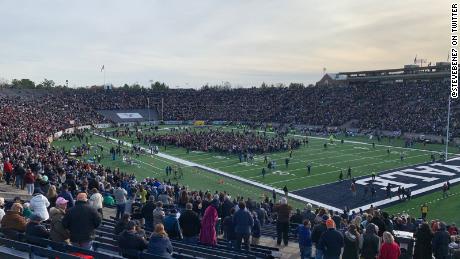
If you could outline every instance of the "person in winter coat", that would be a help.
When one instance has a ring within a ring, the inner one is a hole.
[[[48,239],[50,234],[46,227],[42,224],[41,223],[43,220],[39,214],[33,214],[30,218],[30,219],[26,226],[25,236],[27,241],[30,243],[34,244],[33,240],[28,240],[28,237],[35,237],[39,238]]]
[[[90,197],[89,201],[89,205],[95,208],[101,215],[102,217],[103,213],[103,198],[102,196],[96,188],[93,188],[91,191],[92,195]]]
[[[34,191],[34,187],[35,177],[31,170],[29,168],[24,176],[24,183],[26,187],[27,193],[29,195],[33,195]]]
[[[61,192],[59,193],[58,197],[62,197],[64,199],[69,201],[67,205],[68,210],[74,206],[74,200],[72,195],[67,184],[64,183],[61,188]]]
[[[118,236],[120,233],[127,229],[127,226],[128,224],[131,220],[131,218],[129,214],[123,214],[122,218],[116,222],[115,226],[113,230],[113,233]]]
[[[133,250],[142,251],[148,247],[148,244],[146,240],[142,237],[138,235],[136,229],[137,223],[134,221],[130,221],[127,225],[125,230],[119,235],[118,240],[118,245],[122,253],[123,257],[125,257],[129,259],[135,259],[139,258],[137,256],[133,257],[130,256],[123,253],[127,250]]]
[[[168,237],[176,239],[182,239],[182,231],[180,227],[179,222],[176,215],[177,211],[174,209],[172,209],[169,214],[165,217],[164,222],[164,226],[167,233],[168,233]]]
[[[155,199],[154,195],[150,195],[148,200],[144,206],[142,208],[141,212],[142,216],[144,219],[145,228],[149,229],[149,230],[153,229],[154,224],[153,223],[153,212],[156,207],[155,203]]]
[[[205,211],[201,222],[200,241],[203,244],[214,246],[218,245],[217,244],[217,241],[216,226],[218,219],[218,214],[217,210],[219,206],[219,200],[217,199],[213,199],[210,206],[207,207]]]
[[[72,245],[80,247],[87,249],[92,249],[92,242],[94,239],[95,234],[95,230],[101,223],[101,218],[97,210],[87,204],[87,197],[86,193],[78,193],[75,206],[68,210],[62,221],[64,227],[70,231],[70,240]]]
[[[163,203],[160,201],[156,203],[156,207],[153,211],[153,225],[155,226],[161,223],[162,225],[164,220],[165,214],[162,207],[163,207]]]
[[[230,215],[224,218],[223,222],[224,238],[225,240],[229,241],[228,245],[230,246],[228,247],[235,247],[235,243],[236,239],[235,234],[235,229],[233,223],[233,216],[235,212],[235,208],[232,208],[230,211]]]
[[[398,244],[394,241],[394,238],[390,232],[385,231],[383,234],[383,243],[380,249],[379,257],[377,258],[382,259],[398,259],[401,254],[400,248]]]
[[[281,245],[281,241],[283,240],[285,246],[287,246],[288,245],[289,221],[291,214],[292,208],[291,206],[287,204],[287,199],[283,197],[280,201],[280,204],[279,204],[274,207],[274,212],[278,213],[277,226],[276,225],[277,233],[277,245]]]
[[[261,224],[258,218],[258,216],[257,212],[254,211],[253,214],[253,218],[254,224],[251,233],[251,238],[252,236],[251,243],[253,245],[259,245],[259,241],[261,234]]]
[[[198,236],[200,232],[200,220],[198,214],[192,210],[193,206],[190,202],[185,205],[186,210],[180,215],[179,220],[180,227],[182,230],[183,237],[185,242],[196,243],[198,240]]]
[[[323,234],[320,239],[318,246],[322,251],[325,259],[339,259],[341,254],[341,250],[344,245],[344,241],[343,237],[341,233],[335,229],[335,223],[331,218],[326,221],[327,230]]]
[[[358,231],[356,225],[350,225],[344,236],[344,249],[343,253],[342,258],[351,259],[359,259],[359,244],[360,236]]]
[[[150,240],[148,246],[148,250],[147,252],[154,255],[161,256],[164,258],[173,258],[171,255],[173,251],[173,249],[172,245],[164,228],[163,224],[159,223],[160,224],[155,225],[155,229],[150,238]]]
[[[416,240],[415,245],[414,255],[414,259],[431,259],[432,257],[432,242],[434,235],[430,227],[427,223],[422,223],[419,227],[415,235]]]
[[[322,259],[323,252],[319,246],[319,244],[320,238],[324,232],[326,232],[327,229],[326,222],[329,218],[327,215],[323,215],[321,219],[321,223],[317,224],[313,229],[312,234],[312,243],[315,244],[316,252],[316,258]]]
[[[19,203],[14,203],[11,207],[5,214],[1,221],[1,226],[3,230],[9,230],[23,233],[25,230],[27,222],[26,222],[25,218],[21,215],[22,213],[23,208],[21,204]]]
[[[299,241],[299,246],[301,259],[310,259],[312,256],[312,250],[311,229],[311,224],[309,220],[305,218],[302,225],[299,225],[298,229],[297,229]]]
[[[56,201],[56,207],[52,207],[50,210],[50,228],[51,226],[50,233],[50,239],[56,242],[64,242],[70,244],[70,239],[69,241],[70,234],[68,230],[64,228],[62,224],[62,220],[65,215],[66,210],[68,201],[61,197],[57,197],[59,198]]]
[[[367,223],[366,226],[365,233],[362,234],[360,238],[360,242],[361,254],[364,259],[375,259],[379,252],[379,246],[380,240],[377,234],[378,232],[377,227],[376,225],[372,223]]]
[[[450,237],[449,234],[446,229],[446,225],[444,222],[440,222],[438,230],[434,233],[433,242],[432,240],[433,253],[436,259],[442,259],[447,258],[448,254],[449,254],[448,247],[450,241]]]
[[[238,206],[239,210],[234,213],[233,218],[233,223],[235,230],[236,244],[235,242],[236,248],[237,249],[241,249],[241,244],[243,238],[244,241],[246,250],[249,250],[249,240],[251,232],[251,230],[254,224],[253,218],[250,212],[247,210],[244,202],[239,202]]]
[[[30,207],[33,212],[33,213],[38,215],[45,221],[49,219],[49,214],[47,209],[50,204],[48,200],[43,194],[39,192],[35,192],[33,196],[30,201]]]

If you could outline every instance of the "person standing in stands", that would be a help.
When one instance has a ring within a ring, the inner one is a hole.
[[[288,238],[289,226],[290,222],[289,221],[291,214],[292,208],[291,206],[287,204],[287,199],[283,197],[280,201],[280,204],[275,205],[273,210],[278,214],[277,224],[276,228],[277,232],[277,246],[281,245],[281,241],[283,240],[284,241],[284,245],[287,246],[288,244]]]
[[[50,235],[50,233],[43,224],[40,223],[44,220],[43,219],[39,214],[32,214],[26,226],[26,232],[25,230],[26,239],[26,241],[28,236],[33,237],[48,239]],[[34,242],[30,240],[29,240],[28,241],[32,243]]]
[[[32,195],[34,191],[34,187],[35,177],[31,170],[29,168],[24,176],[24,183],[26,187],[28,196],[29,195]]]
[[[181,239],[183,238],[182,233],[182,231],[180,227],[179,222],[176,215],[177,211],[173,208],[165,218],[164,221],[164,225],[165,229],[168,234],[169,237],[175,239]]]
[[[6,212],[1,221],[1,226],[2,230],[9,230],[13,232],[18,232],[22,233],[25,232],[26,226],[27,223],[25,219],[22,215],[23,208],[21,204],[19,203],[15,203],[11,206],[10,210],[6,211]],[[8,238],[14,239],[16,238],[5,233],[5,236]]]
[[[65,182],[63,185],[62,183],[61,191],[58,196],[58,197],[62,197],[64,199],[69,201],[67,205],[68,210],[74,206],[74,200],[72,195],[69,190],[68,186]]]
[[[207,207],[204,213],[201,223],[200,242],[207,245],[216,246],[217,244],[216,226],[218,219],[218,214],[217,210],[219,206],[219,200],[217,199],[213,199],[210,206]]]
[[[56,201],[56,207],[52,207],[50,210],[50,239],[56,242],[64,242],[70,244],[69,238],[70,234],[68,230],[64,228],[62,224],[62,220],[65,215],[68,202],[68,201],[61,197],[57,197],[59,198]]]
[[[433,251],[434,257],[437,259],[446,259],[449,253],[449,249],[448,246],[450,241],[450,237],[449,234],[446,229],[446,225],[443,221],[438,223],[439,227],[438,230],[434,233],[433,242],[432,240]]]
[[[299,241],[299,246],[301,259],[311,259],[312,255],[312,250],[311,229],[311,224],[309,220],[305,218],[302,225],[299,225],[298,229],[297,229]]]
[[[90,206],[87,202],[88,201],[86,193],[78,193],[76,200],[77,200],[75,206],[68,210],[62,221],[64,227],[70,231],[70,240],[72,245],[80,247],[87,249],[92,249],[92,243],[94,239],[95,230],[101,223],[101,219],[100,215],[94,207]]]
[[[103,216],[103,198],[101,194],[99,192],[97,188],[93,188],[91,191],[92,194],[91,195],[89,201],[89,205],[93,207],[100,213],[101,217]]]
[[[401,253],[399,245],[395,242],[394,238],[390,232],[385,231],[383,234],[383,243],[380,249],[379,257],[377,258],[382,259],[398,259],[401,254]]]
[[[154,195],[150,195],[148,200],[147,202],[142,208],[141,212],[142,216],[144,219],[145,228],[149,229],[149,230],[153,229],[154,224],[153,223],[153,212],[156,206],[155,203],[155,199]]]
[[[153,213],[153,226],[154,226],[161,223],[162,225],[165,217],[165,211],[164,213],[162,206],[163,208],[163,203],[160,201],[159,200],[156,204],[156,208],[154,209],[152,215]]]
[[[361,254],[364,259],[375,259],[379,252],[379,246],[380,240],[378,234],[377,236],[378,228],[376,225],[372,223],[368,223],[365,228],[366,230],[363,235],[360,236],[360,240]]]
[[[254,225],[254,221],[252,217],[250,211],[246,210],[246,206],[244,202],[239,202],[238,206],[239,210],[234,213],[233,218],[233,223],[235,230],[236,244],[235,242],[236,249],[241,249],[242,238],[244,241],[246,250],[249,250],[249,240],[251,232],[251,230]]]
[[[261,224],[258,218],[258,214],[255,211],[252,213],[253,217],[254,223],[253,227],[251,231],[251,244],[254,245],[259,245],[259,240],[261,236]]]
[[[198,240],[198,236],[200,232],[200,220],[198,214],[196,213],[192,210],[193,206],[191,203],[187,203],[186,206],[186,210],[180,215],[179,220],[180,228],[181,226],[184,241],[190,243],[196,243]]]
[[[349,225],[348,229],[345,233],[344,238],[344,249],[343,253],[342,258],[353,259],[359,259],[359,245],[360,235],[357,229],[356,225],[350,224],[352,225]]]
[[[118,236],[118,246],[120,249],[123,256],[129,259],[136,259],[139,257],[137,256],[132,256],[125,254],[125,251],[128,250],[142,251],[148,247],[148,243],[144,238],[137,234],[136,226],[137,226],[136,222],[134,221],[129,221],[127,225],[125,230]]]
[[[419,227],[415,234],[416,242],[415,240],[414,258],[419,259],[432,259],[432,242],[434,235],[430,227],[427,223],[422,223]]]
[[[49,219],[49,214],[47,209],[50,205],[50,204],[48,200],[42,193],[37,190],[35,190],[35,192],[33,196],[30,201],[30,206],[34,214],[37,214],[45,221]]]
[[[151,236],[150,239],[148,246],[148,250],[147,252],[154,255],[160,256],[163,258],[170,258],[172,259],[173,248],[171,243],[165,230],[163,224],[156,224],[155,227],[154,231]]]
[[[113,192],[113,193],[116,203],[117,210],[116,211],[116,219],[118,219],[125,213],[125,209],[127,198],[127,191],[121,187],[121,185],[118,181],[117,186],[117,187]]]
[[[323,252],[324,258],[331,259],[339,259],[341,254],[342,247],[344,246],[344,239],[342,235],[336,228],[334,221],[332,219],[328,219],[326,222],[327,229],[320,238],[318,246],[321,250]]]
[[[7,185],[10,185],[11,180],[13,172],[13,167],[12,163],[11,163],[9,158],[6,158],[3,167],[4,174],[4,178],[5,180]]]

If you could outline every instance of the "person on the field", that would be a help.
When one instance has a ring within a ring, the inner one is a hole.
[[[341,168],[339,176],[339,181],[342,182],[343,180],[343,171]]]
[[[366,200],[367,198],[367,196],[369,192],[369,187],[367,183],[364,187],[363,192],[364,190],[363,196],[363,200]]]
[[[352,178],[352,170],[350,166],[347,171],[347,178],[350,179]]]
[[[427,216],[428,210],[429,210],[428,207],[426,203],[424,203],[421,207],[421,216],[423,220],[425,220]]]
[[[265,168],[266,167],[262,168],[262,177],[265,178],[266,171]]]
[[[308,162],[307,167],[307,174],[310,175],[311,173],[311,162]]]
[[[288,189],[286,185],[283,187],[283,190],[285,194],[285,196],[288,196]]]
[[[353,198],[357,197],[356,196],[356,190],[357,192],[356,187],[355,183],[352,183],[350,188]]]
[[[389,182],[386,187],[386,198],[389,199],[387,198],[391,199],[392,197],[391,185]]]
[[[288,168],[289,162],[289,158],[285,158],[285,164],[286,168]]]

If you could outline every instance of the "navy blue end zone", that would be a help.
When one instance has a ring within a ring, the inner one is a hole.
[[[460,182],[460,157],[456,157],[445,162],[428,163],[380,172],[374,181],[368,176],[356,178],[356,186],[357,188],[356,197],[353,197],[351,190],[351,180],[346,180],[303,189],[291,192],[294,194],[338,208],[342,209],[346,207],[353,210],[366,209],[372,204],[379,207],[384,207],[396,202],[398,203],[397,190],[400,185],[411,190],[412,197],[424,193],[436,190],[440,191],[444,183],[448,181],[452,184]],[[375,200],[371,199],[370,192],[364,197],[364,186],[372,183],[376,190]],[[392,199],[386,199],[386,187],[389,182],[392,187]]]

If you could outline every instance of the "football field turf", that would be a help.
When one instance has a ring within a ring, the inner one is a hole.
[[[160,152],[213,168],[257,182],[280,189],[286,185],[290,192],[337,181],[340,170],[346,175],[347,168],[351,166],[353,177],[368,175],[386,170],[424,163],[431,161],[430,155],[434,152],[438,158],[438,152],[442,152],[445,146],[434,144],[423,145],[418,143],[412,148],[403,148],[402,140],[394,140],[390,143],[387,138],[383,138],[381,142],[365,137],[343,137],[345,143],[338,141],[343,138],[338,136],[332,145],[327,138],[309,137],[309,144],[294,150],[287,167],[284,160],[289,157],[289,152],[279,152],[268,155],[268,159],[276,161],[277,167],[269,172],[263,177],[261,173],[263,167],[266,166],[263,155],[256,155],[253,162],[244,162],[240,163],[237,155],[211,152],[191,151],[188,155],[185,149],[172,146],[160,147]],[[184,178],[178,181],[194,189],[227,191],[234,196],[238,195],[260,199],[263,192],[271,197],[269,192],[247,184],[243,183],[192,167],[182,166],[184,173]],[[124,164],[121,160],[110,161],[108,151],[114,144],[94,135],[90,141],[93,145],[98,144],[104,145],[105,158],[101,163],[111,167],[119,167],[142,177],[157,177],[165,180],[164,166],[177,163],[156,156],[142,155],[138,158],[138,164],[134,166]],[[412,201],[397,204],[388,209],[396,211],[408,210],[414,207],[412,203],[425,201],[424,195]],[[130,143],[138,144],[133,133],[132,137],[126,136],[117,138]],[[65,145],[67,148],[78,143],[61,140],[54,143],[59,146]],[[170,131],[164,126],[154,134],[162,134]],[[307,175],[306,164],[311,163],[311,174]],[[458,154],[458,148],[451,147],[449,152]],[[297,208],[303,205],[299,202],[291,201]],[[293,134],[288,137],[303,138],[303,136]],[[143,129],[145,134],[151,134],[149,130]],[[404,156],[403,162],[400,158],[402,152]],[[218,183],[220,179],[224,179],[224,183]],[[375,148],[371,145],[372,141],[376,144]],[[434,198],[427,196],[426,201]],[[453,195],[449,200],[456,200]],[[327,142],[327,148],[322,147]],[[227,131],[231,128],[222,128]],[[110,131],[115,129],[106,129]]]

